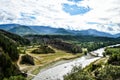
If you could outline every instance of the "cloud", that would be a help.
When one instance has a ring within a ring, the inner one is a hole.
[[[118,25],[120,22],[120,1],[118,0],[79,0],[0,0],[0,23],[16,23],[28,25],[39,25],[57,27],[62,27],[62,28],[79,30],[92,28],[100,31],[108,32],[113,34],[118,33],[120,32],[120,25]],[[67,4],[67,6],[63,5],[66,4]],[[110,25],[111,23],[112,25],[112,26]],[[81,15],[82,14],[84,15]]]

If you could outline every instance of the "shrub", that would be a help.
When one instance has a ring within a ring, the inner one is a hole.
[[[29,64],[34,65],[35,64],[34,61],[33,57],[27,54],[23,56],[22,55],[22,59],[20,63],[23,64]]]

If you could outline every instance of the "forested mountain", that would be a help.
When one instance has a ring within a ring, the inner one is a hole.
[[[87,35],[92,36],[107,37],[114,37],[115,38],[120,37],[120,33],[113,35],[109,33],[98,31],[94,29],[80,30],[72,30],[61,28],[54,28],[50,26],[29,26],[25,25],[13,24],[3,24],[5,25],[0,25],[0,29],[3,29],[19,35],[35,34],[41,34],[41,35],[45,34],[48,35],[46,34],[53,35],[84,35],[82,36]]]
[[[0,29],[7,30],[9,30],[15,27],[21,26],[18,24],[0,24]]]
[[[52,34],[50,35],[55,34],[72,34],[70,32],[65,29],[61,28],[53,28],[49,26],[28,26],[39,34]]]
[[[30,43],[28,40],[21,37],[15,34],[10,33],[3,30],[0,30],[0,80],[2,80],[4,78],[10,78],[8,77],[13,76],[20,75],[21,73],[21,72],[18,67],[16,63],[17,59],[18,61],[19,55],[17,48],[18,45],[26,45]]]
[[[115,38],[103,37],[87,36],[81,36],[67,35],[29,35],[25,36],[25,37],[34,43],[34,42],[37,43],[43,43],[53,45],[51,46],[56,47],[63,50],[62,48],[66,49],[66,48],[62,46],[65,46],[66,44],[69,45],[71,44],[74,45],[72,44],[82,47],[89,49],[87,50],[90,51],[103,47],[114,44],[116,44],[120,43],[120,42],[119,38]],[[71,47],[73,48],[74,46]],[[67,48],[70,49],[71,49],[71,48]]]
[[[30,41],[29,40],[22,37],[18,35],[11,33],[7,31],[3,30],[0,29],[0,34],[7,37],[8,38],[14,41],[15,43],[23,45],[23,44],[27,44],[26,45],[30,43]]]
[[[79,32],[76,34],[80,35],[78,34],[83,35],[90,35],[94,36],[107,37],[114,37],[114,36],[108,33],[102,32],[92,29],[88,29],[88,30],[77,31]]]
[[[22,26],[11,28],[13,29],[8,30],[8,31],[16,34],[21,35],[33,34],[37,34],[35,31],[30,28],[31,27],[20,25]]]
[[[120,33],[114,35],[117,37],[120,37]]]

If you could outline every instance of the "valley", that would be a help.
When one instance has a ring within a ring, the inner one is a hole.
[[[0,0],[0,80],[120,80],[120,0]]]
[[[34,34],[20,35],[22,34],[16,35],[15,33],[7,32],[9,31],[0,30],[0,36],[1,44],[0,42],[1,49],[1,53],[4,54],[5,54],[6,58],[9,57],[10,59],[11,68],[8,69],[16,69],[16,73],[11,70],[9,71],[12,72],[8,75],[7,75],[2,72],[1,71],[2,78],[0,78],[4,80],[7,79],[15,78],[16,79],[20,78],[20,80],[32,80],[30,79],[36,80],[40,80],[38,79],[44,80],[57,80],[58,78],[61,80],[66,79],[64,80],[68,80],[70,73],[67,75],[67,73],[71,71],[74,66],[80,66],[86,70],[89,71],[89,70],[96,60],[97,60],[97,63],[101,62],[101,65],[103,65],[107,63],[108,60],[109,62],[109,57],[105,57],[106,55],[108,56],[107,53],[104,53],[104,49],[107,50],[102,47],[105,47],[116,44],[120,44],[120,39],[118,36],[117,38],[107,37],[94,36],[86,35],[69,35],[65,34],[65,35],[58,34],[42,35],[38,34]],[[7,65],[4,65],[5,69],[7,69]],[[0,63],[1,65],[2,63],[2,62]],[[2,65],[1,68],[3,68]],[[50,72],[52,71],[53,73]],[[53,72],[56,71],[58,72]],[[65,76],[66,74],[66,77],[63,76]]]

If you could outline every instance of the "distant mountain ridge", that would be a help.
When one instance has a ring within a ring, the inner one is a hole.
[[[27,26],[25,26],[21,25],[23,26],[20,25],[16,27],[14,27],[8,30],[8,31],[19,35],[23,35],[32,34],[37,34],[37,32],[36,32],[29,27]]]
[[[54,28],[47,26],[28,26],[39,34],[63,34],[61,35],[66,34],[70,35],[71,33],[69,31],[62,28]]]
[[[114,37],[114,35],[108,33],[102,32],[92,29],[87,29],[89,30],[84,30],[78,31],[78,34],[85,35],[100,36],[101,37]]]
[[[86,36],[87,35],[92,36],[107,37],[111,37],[115,38],[120,37],[120,33],[113,35],[109,33],[98,31],[94,29],[80,30],[81,31],[77,30],[79,31],[74,30],[70,30],[62,28],[55,28],[48,26],[28,26],[16,24],[2,24],[4,25],[0,25],[0,29],[3,29],[13,33],[21,35],[34,34],[41,34],[44,35],[44,34],[48,35],[46,34],[51,35],[57,35],[55,34],[60,35],[82,35]]]
[[[19,24],[0,24],[0,29],[7,30],[12,29],[12,28],[20,26]]]

